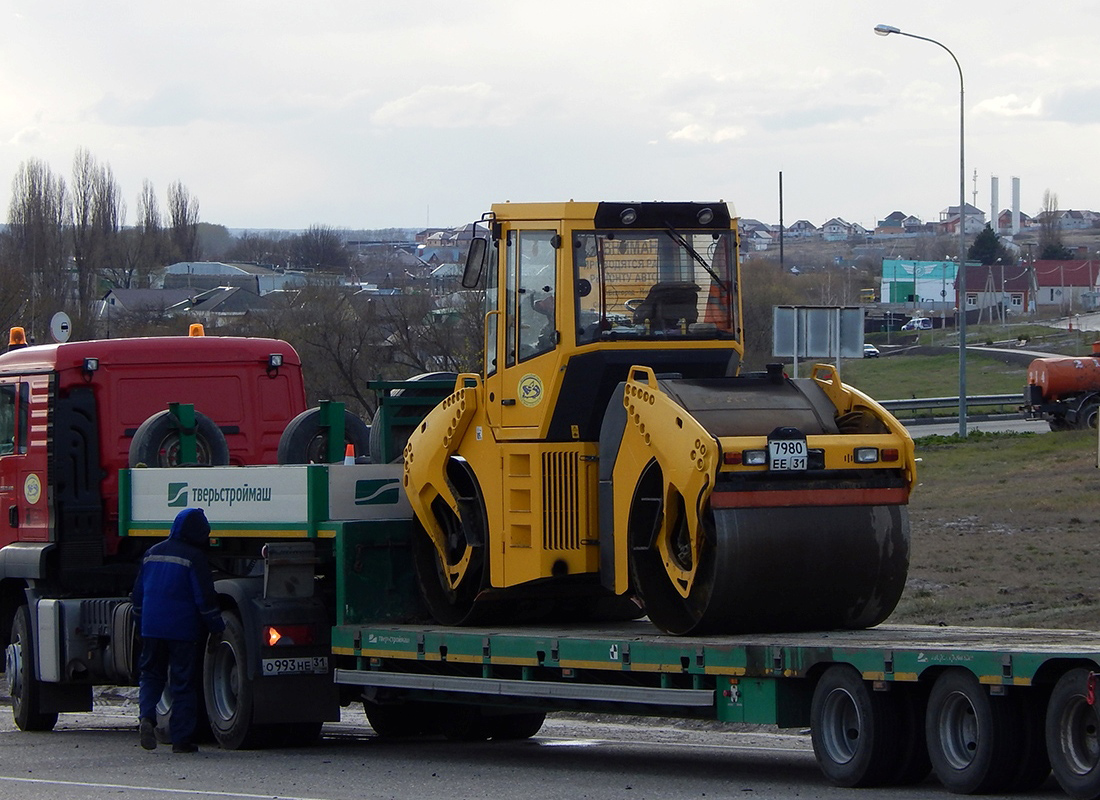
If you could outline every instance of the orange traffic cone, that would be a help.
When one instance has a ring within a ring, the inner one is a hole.
[[[350,443],[346,445],[344,461],[344,465],[355,465],[355,450],[354,445]]]

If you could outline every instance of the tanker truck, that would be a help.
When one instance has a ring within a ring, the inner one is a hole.
[[[1100,404],[1100,342],[1095,342],[1092,356],[1054,356],[1035,359],[1029,365],[1022,409],[1030,418],[1046,418],[1052,431],[1072,429],[1096,429]]]

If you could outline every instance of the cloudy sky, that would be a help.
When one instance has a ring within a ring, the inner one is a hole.
[[[80,146],[111,166],[132,212],[145,178],[164,196],[168,184],[179,179],[199,200],[202,220],[237,228],[301,228],[315,223],[352,228],[462,224],[495,202],[538,200],[727,200],[741,216],[778,221],[778,172],[784,172],[785,223],[804,217],[819,225],[834,215],[867,225],[897,209],[931,220],[958,198],[958,73],[946,52],[927,42],[872,33],[878,22],[941,41],[955,52],[965,73],[967,200],[977,171],[977,206],[988,211],[990,175],[1001,176],[1000,206],[1010,203],[1010,177],[1021,178],[1023,211],[1038,212],[1046,188],[1057,193],[1062,208],[1100,208],[1100,62],[1096,40],[1100,7],[1094,0],[890,3],[879,0],[556,0],[552,3],[527,0],[316,0],[192,0],[186,3],[65,0],[0,0],[0,217],[6,221],[11,179],[26,160],[39,158],[65,177]]]

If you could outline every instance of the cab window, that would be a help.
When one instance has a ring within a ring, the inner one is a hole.
[[[0,385],[0,456],[27,452],[29,421],[28,387],[26,383]]]

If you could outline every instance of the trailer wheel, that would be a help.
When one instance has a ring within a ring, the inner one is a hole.
[[[490,719],[483,715],[480,708],[476,706],[455,705],[448,708],[442,719],[442,732],[447,739],[466,742],[485,741],[494,733]]]
[[[495,740],[521,740],[530,738],[536,735],[542,727],[545,721],[546,712],[523,712],[510,714],[488,717],[491,738]]]
[[[1021,752],[1019,715],[1010,697],[992,697],[971,672],[961,668],[953,668],[942,673],[936,681],[930,694],[926,720],[926,732],[929,754],[937,778],[950,792],[967,794],[996,792],[1006,789],[1015,777],[1017,762]]]
[[[278,464],[327,463],[328,435],[327,430],[320,425],[321,416],[319,408],[313,408],[302,412],[290,421],[280,437],[277,453]],[[356,455],[367,456],[370,446],[370,429],[359,417],[345,409],[344,416],[344,443],[353,445]]]
[[[1091,671],[1085,668],[1077,668],[1066,672],[1055,685],[1047,709],[1045,725],[1046,747],[1052,769],[1059,784],[1069,796],[1078,800],[1100,798],[1100,709],[1089,701],[1090,681],[1095,686]]]
[[[11,695],[14,720],[19,729],[25,731],[48,731],[53,729],[58,719],[58,713],[44,713],[39,710],[39,687],[35,674],[34,653],[29,610],[25,604],[17,608],[13,619],[10,642],[5,651],[5,669]]]
[[[381,704],[364,699],[363,708],[369,724],[381,738],[406,738],[436,734],[440,732],[440,721],[437,706],[417,703]]]
[[[823,675],[815,688],[811,706],[811,739],[818,764],[826,778],[837,787],[863,787],[879,785],[887,781],[897,760],[897,738],[898,717],[892,696],[873,692],[854,667],[842,664],[830,667]]]
[[[271,726],[254,724],[252,720],[254,699],[252,683],[247,676],[247,659],[243,627],[236,613],[223,613],[226,626],[221,639],[213,652],[206,655],[203,673],[203,683],[207,713],[214,736],[222,748],[230,750],[259,748],[268,744],[273,731]]]
[[[180,461],[180,432],[170,411],[166,409],[151,416],[142,423],[135,432],[129,448],[128,461],[130,468],[142,464],[152,467],[170,467],[183,466]],[[196,442],[196,464],[222,466],[229,464],[229,450],[224,434],[210,418],[195,410]]]

